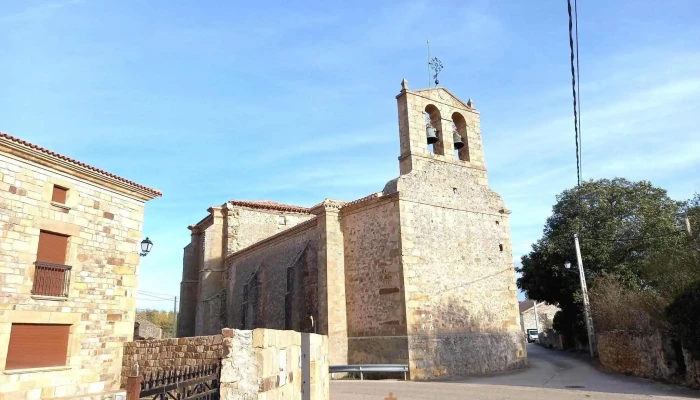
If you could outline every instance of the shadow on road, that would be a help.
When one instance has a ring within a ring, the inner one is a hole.
[[[530,387],[556,389],[568,389],[607,393],[665,396],[670,396],[686,398],[700,398],[700,392],[679,386],[660,383],[646,379],[605,372],[598,369],[588,357],[557,350],[547,349],[541,346],[533,344],[528,344],[528,367],[518,370],[487,374],[483,375],[450,379],[441,382],[456,382],[473,384]]]

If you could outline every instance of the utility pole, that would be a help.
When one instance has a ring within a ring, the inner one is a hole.
[[[685,223],[686,231],[688,235],[691,235],[692,231],[691,230],[690,220],[687,213],[685,215]]]
[[[539,329],[539,318],[537,310],[537,301],[534,301],[534,307],[535,321],[536,329],[539,335],[540,330]]]
[[[176,338],[177,336],[177,296],[174,297],[173,312],[173,337]]]
[[[595,357],[595,337],[588,296],[586,283],[579,244],[578,235],[574,233],[574,239],[578,266],[583,299],[586,324],[587,329],[590,353],[592,357]]]

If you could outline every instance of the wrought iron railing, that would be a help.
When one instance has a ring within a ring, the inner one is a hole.
[[[220,364],[186,367],[181,370],[161,371],[151,374],[146,374],[141,383],[140,398],[156,400],[176,399],[179,400],[219,400],[219,392]]]
[[[37,261],[35,264],[35,270],[32,294],[44,296],[63,297],[68,297],[71,266]]]

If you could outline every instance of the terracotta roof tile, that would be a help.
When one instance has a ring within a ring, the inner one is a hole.
[[[22,145],[41,152],[54,157],[71,163],[98,173],[105,176],[115,179],[133,186],[148,192],[155,196],[161,196],[162,194],[160,191],[147,187],[105,171],[81,162],[54,152],[37,145],[28,142],[12,136],[6,133],[0,132],[0,137]]]
[[[285,204],[267,200],[259,201],[232,200],[228,203],[235,206],[240,206],[260,209],[264,209],[278,211],[283,211],[310,214],[310,208],[293,205]]]

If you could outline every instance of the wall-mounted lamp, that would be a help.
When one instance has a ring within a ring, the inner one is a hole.
[[[151,251],[153,244],[148,237],[142,241],[141,244],[141,251],[140,256],[144,257],[145,256]]]

